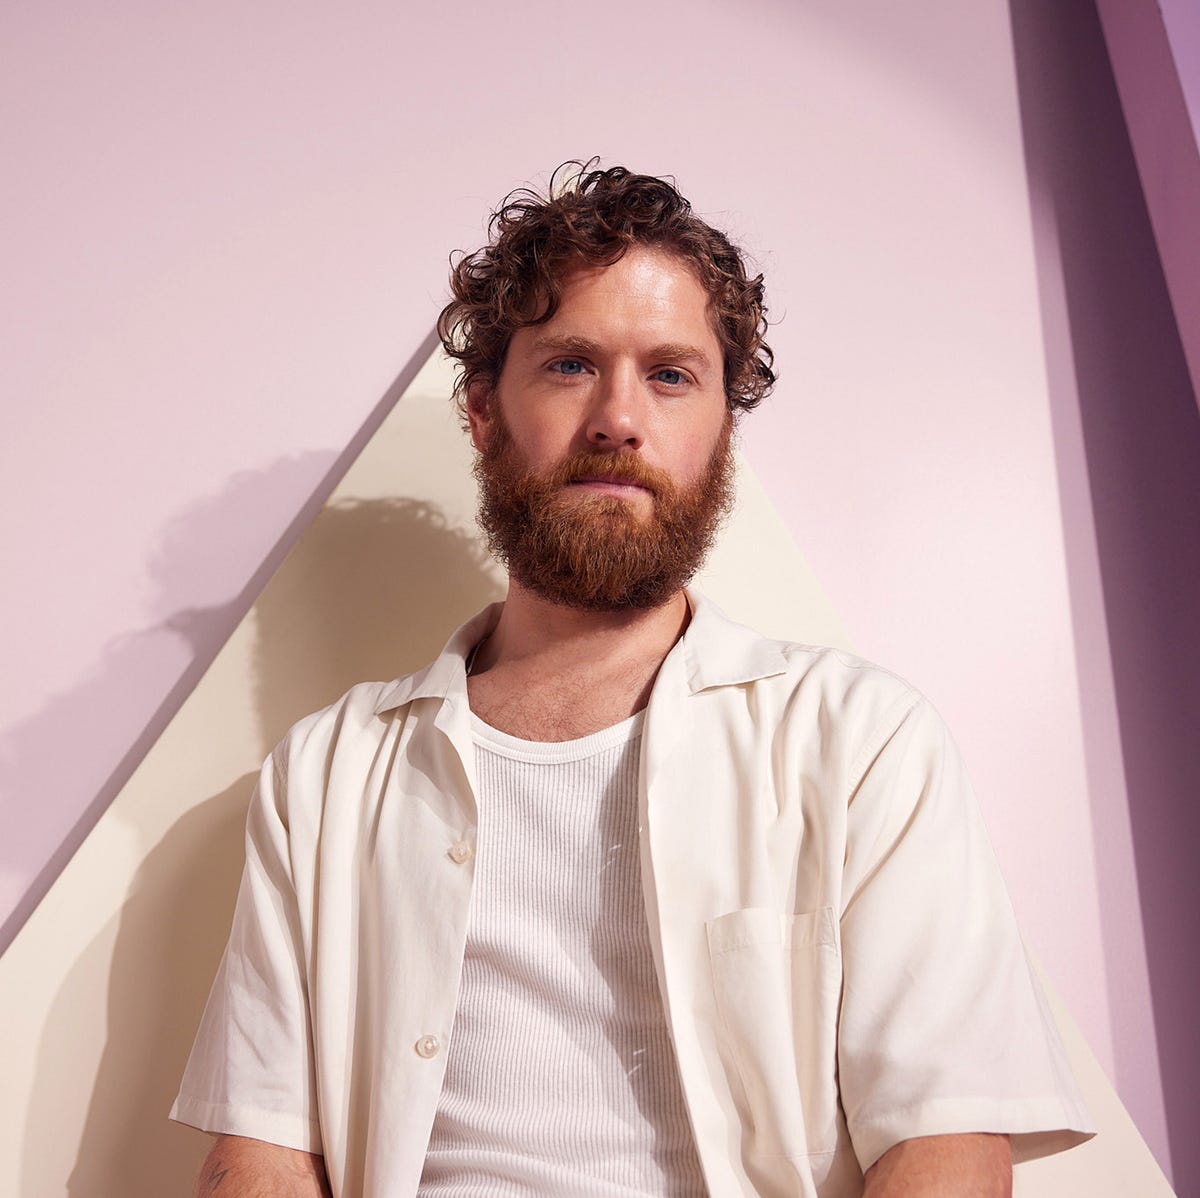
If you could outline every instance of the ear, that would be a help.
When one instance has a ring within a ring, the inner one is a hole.
[[[476,449],[482,452],[491,433],[493,406],[495,401],[494,388],[489,380],[482,378],[476,378],[468,385],[466,397],[466,410],[472,442]]]

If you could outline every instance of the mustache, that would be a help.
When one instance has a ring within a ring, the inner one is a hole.
[[[585,480],[595,480],[640,486],[655,496],[674,493],[674,485],[669,475],[651,466],[635,454],[607,452],[584,451],[574,455],[562,462],[546,476],[545,482],[554,488]]]

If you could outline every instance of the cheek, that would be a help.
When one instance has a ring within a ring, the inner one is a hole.
[[[583,434],[580,422],[567,412],[544,412],[537,420],[527,420],[519,430],[513,430],[515,435],[531,457],[543,459],[552,459],[578,448]]]
[[[695,433],[688,440],[688,453],[691,463],[697,471],[705,467],[714,451],[727,435],[728,416],[723,403],[719,412],[713,413]]]
[[[510,427],[510,453],[522,469],[539,473],[558,466],[571,449],[570,445],[566,443],[561,444],[547,435],[545,429],[514,429]]]

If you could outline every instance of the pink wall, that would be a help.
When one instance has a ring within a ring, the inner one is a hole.
[[[239,619],[255,591],[421,356],[444,289],[446,251],[478,243],[486,208],[512,185],[580,152],[676,175],[699,209],[747,241],[768,273],[783,382],[776,399],[746,426],[746,451],[862,651],[913,677],[943,709],[967,749],[1026,931],[1162,1160],[1166,1158],[1154,1026],[1146,1011],[1119,1005],[1149,983],[1147,960],[1104,962],[1109,934],[1120,951],[1142,924],[1105,908],[1096,883],[1088,770],[1072,622],[1098,594],[1068,589],[1071,543],[1087,526],[1063,524],[1055,411],[1047,411],[1044,376],[1025,350],[1040,338],[1007,5],[940,0],[915,14],[893,4],[647,4],[627,0],[576,10],[530,0],[516,13],[498,7],[217,3],[194,9],[112,0],[105,4],[9,8],[0,17],[8,64],[0,81],[9,284],[0,299],[14,406],[0,442],[4,561],[15,565],[3,612],[13,637],[0,674],[0,780],[4,793],[0,906],[8,937]],[[1137,896],[1131,835],[1112,840],[1110,893]],[[1102,857],[1107,816],[1124,811],[1125,785],[1113,787],[1097,826]],[[1042,90],[1033,101],[1035,121],[1070,99]],[[1156,906],[1154,935],[1175,936],[1180,924]],[[1136,1066],[1115,1054],[1114,1042],[1148,1048]]]
[[[720,162],[677,148],[702,145],[728,112],[736,80],[716,64],[722,46],[760,35],[781,75],[785,56],[760,20],[714,5],[696,14],[702,34],[688,52],[659,55],[650,81],[640,56],[609,54],[610,22],[637,24],[650,46],[677,43],[675,13],[630,3],[576,18],[565,46],[555,5],[527,4],[521,23],[494,7],[364,5],[352,13],[319,4],[219,4],[191,10],[120,0],[103,5],[7,7],[0,19],[7,52],[0,97],[4,117],[6,272],[3,315],[10,394],[31,397],[9,414],[0,444],[4,559],[20,570],[21,585],[5,592],[6,627],[21,631],[6,647],[0,708],[0,774],[7,815],[0,854],[0,916],[10,934],[244,610],[261,569],[427,338],[444,290],[447,250],[479,241],[486,206],[520,179],[579,152],[610,151],[657,170],[690,171],[696,198],[753,208],[752,163],[768,153],[766,131]],[[657,120],[626,130],[620,117],[649,88]],[[742,164],[746,183],[725,187],[724,172]],[[506,136],[486,123],[505,112]]]

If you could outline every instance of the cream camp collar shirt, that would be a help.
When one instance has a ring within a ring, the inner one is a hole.
[[[1091,1128],[1030,966],[958,752],[929,704],[899,678],[842,652],[771,641],[729,621],[705,598],[690,592],[694,618],[660,669],[647,709],[639,782],[639,829],[644,896],[653,953],[697,1147],[712,1196],[848,1198],[861,1192],[862,1172],[893,1144],[912,1136],[984,1130],[1012,1133],[1016,1160],[1078,1143]],[[493,606],[458,630],[431,666],[391,684],[367,683],[295,726],[266,761],[248,817],[246,865],[229,940],[171,1116],[186,1123],[323,1153],[335,1196],[397,1198],[416,1193],[453,1029],[480,823],[463,658],[499,616]]]

